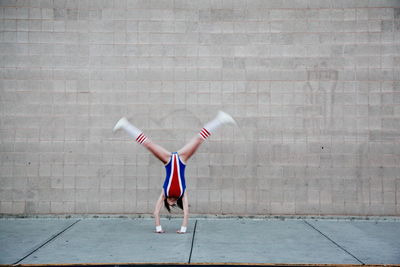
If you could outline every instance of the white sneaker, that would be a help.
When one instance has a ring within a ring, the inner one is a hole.
[[[124,117],[120,119],[116,124],[113,129],[113,132],[115,132],[119,130],[128,123],[128,120]]]
[[[217,118],[221,123],[226,124],[230,124],[237,125],[237,124],[233,118],[228,114],[222,111],[219,111],[217,117]]]

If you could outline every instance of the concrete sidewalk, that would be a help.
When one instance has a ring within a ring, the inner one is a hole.
[[[400,222],[399,218],[389,219],[351,220],[343,219],[313,219],[309,218],[299,219],[218,219],[192,218],[187,234],[179,235],[174,232],[180,227],[181,219],[162,219],[162,224],[167,234],[153,234],[153,220],[149,218],[142,219],[128,218],[73,218],[69,219],[51,218],[31,218],[27,219],[3,218],[0,221],[0,264],[12,265],[49,264],[108,264],[131,263],[151,263],[194,264],[199,263],[296,264],[400,264]]]

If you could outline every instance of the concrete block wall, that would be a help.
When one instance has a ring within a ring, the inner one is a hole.
[[[256,215],[281,214],[362,215],[400,215],[400,1],[330,0],[301,1],[251,0],[109,0],[0,0],[0,214],[151,213],[164,179],[164,166],[124,133],[112,134],[111,129],[120,116],[126,116],[156,142],[172,151],[180,149],[220,108],[233,115],[240,127],[225,127],[213,135],[190,161],[186,172],[191,213]]]

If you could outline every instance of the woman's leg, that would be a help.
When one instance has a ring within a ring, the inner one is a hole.
[[[186,163],[189,158],[196,152],[199,147],[211,134],[213,132],[219,127],[224,124],[236,124],[236,123],[232,117],[228,114],[221,111],[220,111],[216,117],[211,121],[205,124],[202,130],[201,130],[197,136],[196,136],[188,143],[181,149],[178,152],[178,153],[182,160]]]
[[[195,153],[199,146],[206,140],[199,136],[195,136],[195,137],[191,139],[192,140],[185,145],[185,146],[178,151],[179,157],[186,163],[191,156]]]
[[[121,118],[117,123],[114,128],[113,130],[114,132],[120,129],[122,129],[126,131],[129,135],[136,139],[137,142],[147,148],[153,155],[159,159],[165,164],[168,162],[171,155],[171,152],[168,151],[162,147],[154,143],[143,134],[143,132],[138,129],[134,126],[125,118]]]
[[[151,141],[152,140],[147,139],[147,141],[142,145],[145,147],[156,157],[160,160],[165,164],[167,164],[170,158],[172,153],[168,151],[159,145],[156,144]]]

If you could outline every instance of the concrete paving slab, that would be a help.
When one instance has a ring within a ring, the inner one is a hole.
[[[144,263],[149,262],[160,263],[164,262],[185,263],[189,261],[194,223],[190,223],[187,234],[177,234],[176,232],[180,227],[182,219],[161,220],[163,228],[167,232],[164,234],[159,234],[153,233],[154,228],[152,219],[128,219],[84,219],[65,232],[56,239],[45,246],[21,262],[23,264],[37,264],[84,263]]]
[[[320,264],[324,263],[335,264],[360,264],[356,259],[341,249],[307,224],[302,220],[250,220],[232,219],[226,220],[218,219],[216,220],[198,220],[196,230],[191,261],[193,263],[229,262],[236,263],[307,263]]]
[[[84,264],[153,263],[215,263],[280,264],[371,264],[396,264],[400,267],[400,220],[388,221],[345,220],[273,219],[227,219],[191,218],[188,234],[179,235],[174,232],[180,227],[182,219],[162,219],[163,229],[168,230],[166,234],[154,234],[153,218],[86,218],[62,219],[58,218],[46,219],[2,219],[0,221],[0,264],[12,264],[18,262],[22,264]]]
[[[78,220],[72,219],[17,219],[9,218],[9,219],[0,219],[0,246],[1,250],[0,257],[0,264],[13,264],[17,262],[51,238],[62,231]]]
[[[387,221],[344,221],[314,220],[306,220],[313,226],[346,250],[352,254],[365,264],[400,264],[400,221],[393,222]]]

